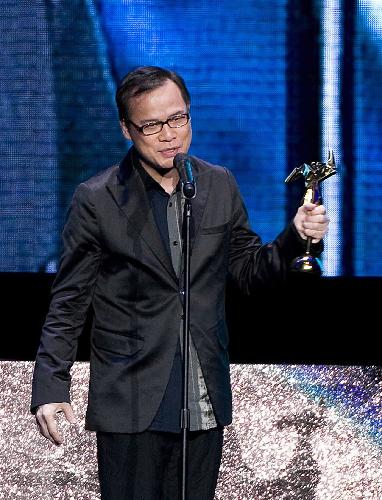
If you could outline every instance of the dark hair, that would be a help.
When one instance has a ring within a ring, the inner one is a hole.
[[[118,109],[119,117],[121,121],[127,118],[129,111],[129,100],[132,98],[155,89],[163,85],[168,80],[173,81],[178,87],[187,106],[190,106],[190,96],[183,78],[173,71],[158,67],[152,66],[142,66],[128,73],[120,82],[117,89],[115,98]]]

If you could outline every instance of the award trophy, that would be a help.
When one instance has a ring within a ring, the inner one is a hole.
[[[285,180],[286,183],[292,182],[301,177],[304,177],[305,183],[305,193],[303,199],[303,203],[310,203],[321,204],[320,183],[324,180],[336,173],[336,169],[333,151],[329,151],[328,161],[326,163],[318,162],[311,162],[309,165],[304,163],[300,166],[295,168],[288,176]],[[291,268],[292,272],[306,273],[317,276],[321,276],[322,270],[320,261],[310,253],[312,238],[308,236],[305,254],[296,258],[292,261]]]

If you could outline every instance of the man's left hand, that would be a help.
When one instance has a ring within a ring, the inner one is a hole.
[[[329,219],[326,214],[326,208],[322,205],[316,205],[311,203],[307,203],[301,206],[300,206],[293,220],[295,226],[299,234],[303,239],[307,239],[307,237],[311,237],[313,243],[317,243],[324,237],[328,230],[329,223]]]

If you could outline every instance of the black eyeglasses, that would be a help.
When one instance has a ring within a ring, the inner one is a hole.
[[[126,119],[125,121],[132,124],[139,132],[146,136],[153,135],[158,133],[162,130],[164,125],[167,124],[171,128],[179,128],[185,126],[189,122],[190,118],[190,113],[182,113],[180,114],[174,115],[170,117],[165,121],[157,121],[148,123],[142,126],[138,126],[130,120]]]

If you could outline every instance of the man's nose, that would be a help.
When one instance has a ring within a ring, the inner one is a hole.
[[[159,139],[164,141],[168,141],[173,139],[176,137],[176,133],[174,128],[172,128],[166,123],[165,123],[162,128],[161,132],[159,134]]]

